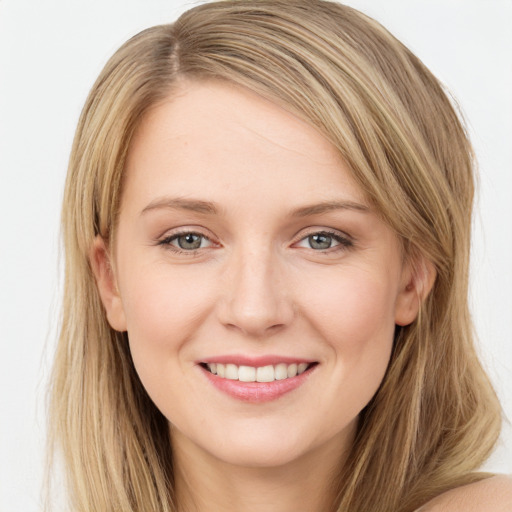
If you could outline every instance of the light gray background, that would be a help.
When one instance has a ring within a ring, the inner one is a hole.
[[[109,56],[126,39],[147,26],[173,21],[177,14],[196,3],[177,0],[0,0],[0,419],[0,512],[30,512],[40,510],[39,492],[42,476],[45,424],[45,382],[54,345],[59,306],[58,233],[59,212],[67,161],[75,126],[87,92]],[[498,391],[508,418],[512,418],[512,30],[512,0],[347,0],[349,4],[377,18],[412,49],[454,93],[464,110],[480,163],[480,189],[474,233],[471,300],[482,356]],[[487,469],[512,473],[512,436],[508,427]]]

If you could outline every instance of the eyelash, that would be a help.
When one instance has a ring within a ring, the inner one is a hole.
[[[295,245],[316,235],[325,236],[334,240],[339,244],[329,248],[316,250],[311,247],[308,248],[317,253],[322,254],[332,253],[349,249],[353,247],[354,243],[352,239],[346,236],[342,235],[338,232],[326,230],[321,230],[319,231],[313,231],[310,233],[303,236],[292,245]],[[181,231],[168,236],[158,241],[158,245],[162,246],[166,249],[171,251],[177,254],[181,254],[189,256],[197,255],[205,247],[201,247],[194,249],[186,250],[173,245],[172,242],[183,236],[190,235],[196,236],[202,239],[213,243],[211,239],[205,235],[201,233],[193,231]]]
[[[172,242],[183,236],[190,235],[196,236],[213,243],[210,238],[203,234],[198,232],[188,230],[184,230],[165,237],[158,242],[158,245],[162,246],[166,249],[171,251],[177,254],[181,254],[189,256],[193,256],[198,254],[203,248],[200,247],[196,249],[186,250],[173,245],[172,246]]]
[[[301,237],[294,245],[298,243],[316,235],[325,236],[334,240],[339,244],[325,249],[316,250],[311,247],[309,247],[317,253],[324,254],[333,253],[349,249],[353,247],[354,243],[352,239],[345,235],[340,234],[339,232],[327,230],[322,230],[318,231],[314,231]]]

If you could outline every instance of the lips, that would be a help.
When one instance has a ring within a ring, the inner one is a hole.
[[[210,359],[200,362],[199,366],[208,380],[219,390],[239,400],[253,403],[264,402],[276,399],[298,388],[308,379],[318,363],[314,361],[269,356],[254,358],[235,356],[225,356]]]

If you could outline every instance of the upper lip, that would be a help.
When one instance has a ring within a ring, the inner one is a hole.
[[[199,360],[196,364],[205,363],[210,363],[233,364],[239,366],[261,367],[271,365],[275,365],[284,363],[288,365],[293,364],[308,363],[308,364],[316,362],[315,360],[308,359],[291,356],[269,355],[257,356],[253,356],[230,354],[225,355],[214,356]]]

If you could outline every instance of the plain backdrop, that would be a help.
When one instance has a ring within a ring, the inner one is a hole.
[[[45,424],[45,384],[54,347],[59,310],[59,213],[68,156],[76,123],[87,92],[109,56],[128,38],[148,26],[172,21],[182,11],[198,3],[167,0],[0,0],[0,512],[30,512],[40,510],[39,492],[43,471]],[[512,418],[512,35],[512,0],[349,0],[345,2],[375,17],[413,50],[457,98],[466,117],[480,164],[480,188],[475,219],[471,281],[471,301],[482,357],[501,398],[506,416]],[[512,438],[508,424],[496,452],[485,468],[512,473]]]

